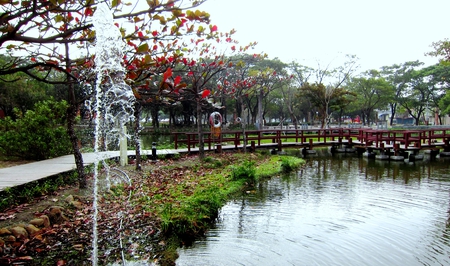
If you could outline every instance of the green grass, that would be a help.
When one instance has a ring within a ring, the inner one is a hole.
[[[190,180],[186,182],[198,182],[198,186],[193,191],[186,193],[185,186],[181,184],[170,189],[171,200],[163,200],[167,203],[157,209],[157,213],[160,215],[164,231],[174,233],[181,236],[197,234],[205,229],[217,215],[219,210],[232,196],[250,186],[262,178],[269,178],[280,173],[291,171],[301,166],[304,161],[299,158],[287,156],[267,156],[251,154],[235,154],[235,164],[223,167],[223,162],[218,163],[219,159],[208,157],[204,159],[206,163],[205,168],[212,168],[216,170],[211,173],[195,180]],[[197,166],[193,165],[191,169],[196,169]]]

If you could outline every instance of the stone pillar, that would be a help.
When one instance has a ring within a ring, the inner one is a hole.
[[[123,166],[127,165],[128,163],[127,146],[126,127],[124,124],[121,128],[120,141],[119,140],[120,154],[120,165]]]

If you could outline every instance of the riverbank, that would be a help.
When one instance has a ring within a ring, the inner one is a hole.
[[[113,171],[110,176],[112,180],[130,179],[130,183],[119,182],[109,188],[101,181],[99,203],[98,228],[98,245],[99,249],[98,260],[101,265],[113,262],[120,262],[124,259],[144,261],[161,265],[173,265],[177,255],[176,248],[181,244],[203,234],[217,216],[218,211],[234,193],[251,193],[253,183],[260,178],[273,176],[283,171],[288,171],[300,166],[303,160],[293,157],[271,156],[266,153],[240,154],[222,153],[224,154],[211,154],[202,162],[195,156],[185,156],[176,160],[168,159],[155,162],[147,161],[143,163],[143,171],[135,172],[133,164]],[[22,262],[27,265],[91,265],[92,237],[92,188],[82,192],[73,188],[47,196],[39,208],[22,207],[32,212],[34,218],[47,216],[56,205],[60,207],[62,220],[40,228],[27,238],[18,238],[0,242],[1,252],[0,263]],[[22,223],[26,225],[29,221],[20,221],[5,218],[0,227],[11,228],[12,224]],[[14,210],[10,211],[10,216],[15,216]],[[111,170],[115,167],[112,163]]]

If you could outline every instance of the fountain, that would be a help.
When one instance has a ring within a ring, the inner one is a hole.
[[[95,117],[95,137],[94,150],[98,157],[94,164],[94,194],[93,207],[94,211],[93,218],[93,239],[92,264],[97,266],[98,254],[98,188],[99,164],[107,165],[101,157],[102,151],[108,150],[108,148],[113,142],[121,144],[121,164],[126,164],[126,141],[127,137],[125,124],[129,121],[133,119],[133,106],[135,99],[131,88],[124,82],[125,74],[125,70],[122,64],[124,45],[121,34],[118,28],[114,25],[112,13],[106,3],[99,3],[93,17],[93,22],[96,33],[95,60],[95,69],[97,76],[95,91],[94,113]],[[107,171],[110,168],[106,166]]]

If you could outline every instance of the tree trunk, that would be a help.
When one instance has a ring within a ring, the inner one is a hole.
[[[291,105],[289,104],[288,103],[287,107],[289,114],[290,117],[293,122],[295,130],[296,129],[298,128],[298,120],[294,113],[294,112]]]
[[[141,131],[140,122],[140,116],[142,108],[141,107],[140,103],[136,100],[134,108],[135,123],[134,134],[135,144],[136,168],[137,172],[142,170],[141,164],[140,143],[140,129]]]
[[[67,110],[67,131],[72,145],[73,153],[75,161],[78,177],[79,187],[80,189],[86,188],[87,184],[86,177],[84,170],[83,158],[78,145],[78,139],[75,133],[74,127],[75,123],[76,111],[76,106],[72,101]],[[73,85],[69,83],[69,95],[72,94],[73,96]],[[69,98],[73,98],[70,95]]]
[[[87,184],[86,176],[84,169],[83,158],[78,145],[78,138],[76,135],[74,127],[75,127],[75,120],[77,112],[78,106],[76,102],[75,92],[74,88],[74,84],[69,75],[67,75],[68,91],[68,100],[69,106],[67,110],[67,132],[69,136],[72,146],[73,153],[77,171],[78,176],[79,188],[86,188]],[[66,68],[70,70],[71,61],[69,55],[69,48],[67,43],[65,44],[66,64]]]
[[[391,113],[390,122],[390,126],[394,125],[393,124],[393,120],[395,119],[396,109],[396,104],[390,104],[391,108]]]
[[[224,108],[222,109],[223,123],[226,125],[228,125],[227,114],[226,100],[224,95],[222,93],[221,102],[221,106]]]
[[[257,114],[256,122],[258,131],[259,130],[261,130],[263,125],[263,109],[262,105],[264,94],[262,89],[260,89],[258,97]]]
[[[199,149],[199,159],[202,160],[203,160],[205,156],[204,147],[204,137],[202,125],[202,116],[201,103],[201,99],[197,99],[197,127],[198,131]]]

